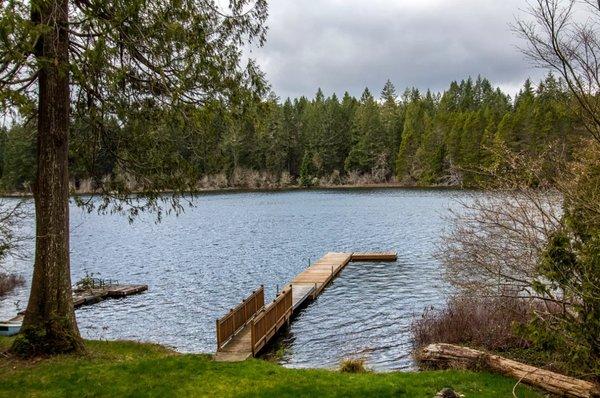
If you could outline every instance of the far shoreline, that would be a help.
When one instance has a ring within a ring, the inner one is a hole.
[[[303,186],[295,185],[276,187],[261,187],[257,188],[241,187],[207,188],[193,191],[177,193],[183,196],[192,196],[213,195],[239,193],[268,193],[304,191],[345,191],[354,190],[358,191],[379,190],[412,190],[463,191],[475,189],[456,185],[412,185],[393,182],[388,183],[360,184],[320,185],[307,187]],[[24,192],[14,191],[12,192],[0,192],[0,198],[33,198],[33,193],[29,192]],[[91,196],[97,196],[103,194],[99,191],[81,190],[76,190],[70,194],[70,197]],[[132,191],[130,195],[144,195],[144,191]],[[172,194],[177,192],[168,190],[162,194]]]

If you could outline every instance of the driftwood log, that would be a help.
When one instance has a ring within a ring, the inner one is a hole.
[[[417,360],[424,365],[435,368],[487,369],[496,372],[518,379],[523,382],[561,396],[584,398],[595,398],[600,397],[600,386],[590,382],[570,377],[505,358],[473,349],[449,344],[432,344],[417,352]]]

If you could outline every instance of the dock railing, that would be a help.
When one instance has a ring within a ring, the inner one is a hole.
[[[260,309],[264,307],[264,287],[261,286],[234,308],[226,315],[216,321],[217,347],[218,352],[228,340],[234,336],[236,332],[242,328]]]
[[[255,355],[262,349],[283,324],[289,320],[292,314],[292,288],[288,287],[278,294],[276,299],[262,311],[252,320],[251,329],[251,334],[252,354]]]

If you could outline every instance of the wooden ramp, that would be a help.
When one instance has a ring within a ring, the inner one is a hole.
[[[325,288],[350,261],[362,262],[377,261],[394,262],[397,258],[396,253],[389,252],[379,253],[338,253],[330,252],[295,277],[292,282],[285,286],[272,303],[264,305],[264,288],[261,286],[226,315],[216,321],[217,341],[217,351],[215,355],[215,361],[241,361],[256,355],[263,349],[276,334],[282,326],[289,323],[294,313],[307,302],[313,300],[321,294]]]

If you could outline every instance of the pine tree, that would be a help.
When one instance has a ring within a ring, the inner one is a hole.
[[[389,157],[388,148],[385,148],[385,133],[381,122],[379,106],[367,88],[364,89],[360,103],[354,116],[352,130],[352,137],[353,145],[347,158],[345,164],[346,171],[357,171],[363,173],[370,173],[379,167],[385,167]],[[381,158],[385,158],[383,163]]]
[[[406,110],[401,143],[399,149],[396,164],[396,175],[399,180],[403,180],[407,178],[410,180],[414,180],[418,179],[416,167],[416,154],[421,144],[421,140],[424,133],[427,113],[427,108],[432,106],[427,102],[431,102],[431,95],[429,99],[422,99],[418,90],[413,89],[410,95],[410,102],[406,106]]]
[[[397,152],[396,148],[399,148],[402,131],[402,121],[401,110],[397,101],[397,95],[395,87],[390,80],[387,80],[381,94],[381,100],[382,104],[381,109],[381,121],[383,126],[385,138],[385,147],[390,148],[389,155],[389,169],[391,170],[395,165]]]
[[[308,187],[312,186],[313,182],[312,167],[312,156],[307,152],[303,155],[302,163],[300,169],[300,185],[304,187]]]

